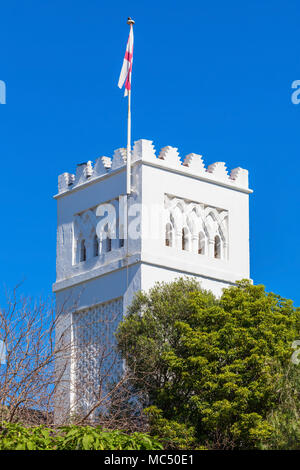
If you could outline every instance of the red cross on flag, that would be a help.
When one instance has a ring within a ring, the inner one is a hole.
[[[133,29],[131,24],[130,27],[130,31],[128,39],[127,44],[125,55],[121,71],[118,84],[119,88],[122,88],[125,81],[125,91],[124,96],[128,96],[128,93],[131,89],[132,61],[133,63]]]

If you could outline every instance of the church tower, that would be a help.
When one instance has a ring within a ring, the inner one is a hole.
[[[157,154],[150,140],[140,140],[134,143],[132,154],[132,194],[126,199],[126,149],[117,149],[111,157],[100,157],[95,161],[77,165],[76,174],[65,173],[59,176],[58,193],[55,197],[58,209],[57,246],[57,278],[53,288],[56,295],[57,309],[64,309],[64,326],[69,326],[71,335],[75,340],[79,325],[84,329],[94,347],[93,354],[97,356],[97,344],[100,328],[98,320],[102,318],[115,318],[109,334],[112,342],[114,330],[124,314],[135,293],[139,290],[147,290],[158,281],[170,281],[183,276],[194,277],[198,279],[202,287],[220,296],[223,288],[234,284],[236,280],[249,277],[249,202],[248,171],[237,167],[228,173],[224,162],[217,162],[205,167],[201,156],[193,153],[181,159],[176,148],[167,145]],[[98,372],[96,362],[89,366],[86,359],[82,367],[96,385]],[[71,408],[75,392],[67,386],[64,398],[65,406]],[[65,374],[72,379],[72,363]]]

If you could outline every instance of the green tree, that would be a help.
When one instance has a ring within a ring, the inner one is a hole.
[[[266,440],[262,442],[261,448],[265,450],[300,450],[300,377],[299,368],[292,364],[284,368],[277,366],[273,372],[273,376],[276,381],[276,387],[278,398],[278,403],[276,408],[270,410],[267,419],[273,429],[272,435]]]
[[[279,395],[274,377],[274,363],[284,368],[289,362],[292,354],[291,343],[299,337],[300,317],[299,309],[295,309],[291,301],[271,293],[266,293],[263,285],[254,286],[248,281],[239,281],[236,286],[226,289],[220,299],[216,299],[211,293],[201,290],[197,282],[185,279],[179,279],[174,282],[157,284],[148,294],[142,292],[137,294],[118,332],[118,342],[120,350],[134,376],[134,386],[143,389],[149,404],[161,410],[160,419],[175,421],[188,429],[190,434],[193,427],[197,442],[220,448],[257,448],[261,441],[267,441],[272,434],[273,428],[267,417],[277,404]]]

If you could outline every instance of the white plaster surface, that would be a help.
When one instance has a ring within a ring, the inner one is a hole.
[[[118,212],[120,201],[126,192],[126,153],[123,148],[115,151],[112,160],[108,157],[101,157],[93,167],[92,161],[78,167],[76,175],[65,173],[59,177],[59,194],[55,196],[58,208],[57,225],[57,278],[53,288],[56,295],[58,309],[63,307],[70,322],[74,312],[88,312],[91,307],[95,316],[106,302],[122,299],[124,314],[136,291],[141,289],[148,290],[157,281],[169,282],[180,276],[193,276],[200,280],[202,286],[220,297],[223,288],[242,278],[249,278],[249,203],[248,172],[240,167],[228,172],[223,162],[217,162],[205,168],[201,154],[190,154],[184,158],[184,165],[179,159],[178,149],[168,146],[163,148],[158,158],[151,140],[139,140],[134,146],[132,156],[132,184],[134,191],[128,202],[129,215],[133,210],[134,216],[129,216],[129,224],[134,220],[141,226],[140,237],[135,240],[130,239],[126,258],[126,245],[120,248],[118,239],[112,241],[112,251],[100,252],[96,258],[92,252],[92,242],[96,232],[97,217],[94,212],[99,204],[112,203]],[[87,241],[87,260],[79,263],[77,251],[80,237]],[[182,228],[187,226],[189,230],[189,251],[181,250],[181,238]],[[174,245],[166,246],[165,240],[166,236],[165,225],[168,221],[172,223]],[[198,230],[205,232],[205,254],[199,254],[197,250]],[[221,260],[214,257],[213,242],[216,235],[221,237]],[[149,236],[149,227],[157,229],[157,237]],[[134,204],[142,204],[139,214],[134,214]],[[81,323],[84,322],[84,313],[80,313]],[[161,211],[162,219],[157,220],[157,215]]]

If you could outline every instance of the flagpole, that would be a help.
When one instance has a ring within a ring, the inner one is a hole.
[[[127,195],[131,195],[131,87],[128,91],[128,109],[127,130],[127,159],[126,163],[127,177],[127,185],[126,183],[127,191]],[[127,23],[130,27],[131,31],[135,22],[129,16]]]
[[[128,212],[129,210],[129,197],[131,193],[131,88],[128,92],[128,109],[127,132],[127,158],[126,162],[127,178],[127,202],[126,207],[127,205],[126,218],[126,274],[126,284],[128,290],[129,280],[129,232],[128,234],[129,216]],[[129,26],[132,28],[132,25]]]
[[[131,193],[131,85],[128,91],[128,108],[127,131],[127,155],[126,164],[127,180],[126,184],[127,190],[127,205],[126,203],[127,209],[126,214],[127,218],[126,223],[126,285],[128,291],[129,281],[129,222],[129,197]],[[130,33],[133,28],[134,21],[129,16],[127,23],[130,27]]]
[[[127,130],[127,179],[127,195],[131,195],[131,90],[128,90],[128,109]]]

